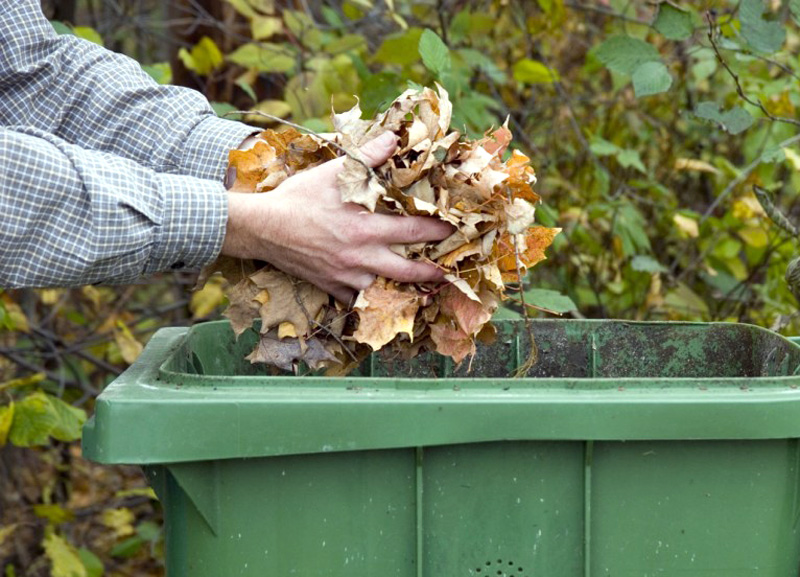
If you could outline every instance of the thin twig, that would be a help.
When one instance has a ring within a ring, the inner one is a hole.
[[[732,191],[735,187],[747,179],[751,172],[757,168],[762,163],[760,155],[742,170],[737,177],[730,181],[726,187],[716,198],[706,210],[700,219],[699,224],[703,224],[711,215],[722,200],[724,200]],[[784,148],[790,146],[795,143],[800,141],[800,134],[797,134],[779,143],[776,148]]]
[[[744,91],[741,85],[739,76],[731,69],[729,65],[723,57],[715,40],[714,21],[713,17],[707,13],[706,15],[709,26],[708,34],[707,35],[718,62],[722,65],[729,75],[734,81],[737,93],[744,101],[758,108],[768,119],[796,126],[800,126],[800,121],[792,118],[775,116],[768,110],[760,100],[756,100],[748,96]]]

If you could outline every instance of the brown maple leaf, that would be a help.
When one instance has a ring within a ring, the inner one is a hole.
[[[258,183],[265,179],[272,166],[278,171],[282,168],[280,162],[276,161],[277,157],[275,149],[264,141],[257,141],[253,148],[244,151],[232,150],[229,154],[229,166],[235,170],[235,180],[229,191],[234,192],[254,192]]]
[[[314,370],[338,363],[336,356],[326,349],[326,344],[315,337],[304,342],[294,338],[279,339],[274,331],[267,334],[262,335],[255,349],[245,358],[252,363],[266,363],[290,372],[300,360],[304,361]]]
[[[357,342],[368,344],[374,350],[378,350],[391,341],[400,333],[405,333],[413,337],[414,319],[419,307],[419,297],[411,287],[402,288],[396,283],[378,276],[369,287],[360,293],[353,308],[358,313],[359,319],[358,327],[353,336]]]
[[[444,355],[452,357],[455,363],[461,363],[468,355],[474,355],[476,351],[476,347],[473,339],[466,334],[462,329],[454,325],[450,322],[438,322],[430,325],[430,335],[433,342],[435,343],[437,352]]]
[[[250,276],[250,281],[259,289],[267,293],[266,301],[258,308],[262,323],[261,332],[265,333],[285,322],[293,324],[295,335],[304,336],[310,334],[312,325],[324,306],[328,304],[329,295],[311,283],[297,279],[277,270],[264,268]]]

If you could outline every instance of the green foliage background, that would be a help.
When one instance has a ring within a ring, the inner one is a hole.
[[[748,322],[799,335],[797,304],[782,277],[797,243],[765,216],[751,189],[755,183],[770,191],[790,220],[798,220],[800,68],[800,0],[642,3],[625,1],[407,0],[281,3],[276,0],[229,0],[225,2],[156,3],[156,19],[139,20],[136,34],[102,24],[90,2],[80,3],[71,22],[54,22],[57,29],[130,53],[160,82],[178,82],[205,91],[220,114],[237,109],[261,110],[320,131],[330,130],[330,106],[342,112],[358,100],[370,116],[408,87],[442,83],[454,102],[453,127],[474,137],[508,119],[517,146],[532,158],[544,203],[536,210],[539,223],[564,228],[545,261],[528,277],[528,302],[581,317]],[[162,573],[158,504],[131,470],[97,469],[80,460],[75,441],[94,396],[137,355],[143,342],[160,326],[193,322],[217,316],[225,301],[219,283],[191,295],[192,277],[170,274],[133,287],[8,291],[0,294],[0,441],[0,481],[13,488],[0,502],[0,557],[5,575],[87,576]],[[132,0],[119,6],[142,11],[148,2]],[[185,21],[165,23],[178,12]]]

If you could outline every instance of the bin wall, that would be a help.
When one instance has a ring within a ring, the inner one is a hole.
[[[708,577],[795,577],[800,563],[800,540],[798,536],[798,440],[766,440],[762,441],[506,442],[214,461],[150,468],[149,474],[163,503],[167,522],[168,577],[270,576],[337,577],[476,577],[589,576],[638,577],[679,574]]]

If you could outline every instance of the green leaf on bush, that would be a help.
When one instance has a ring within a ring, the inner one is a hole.
[[[658,14],[654,23],[654,28],[666,38],[672,40],[684,40],[690,37],[693,33],[692,15],[688,12],[680,9],[666,2],[659,3]]]
[[[161,62],[148,65],[142,65],[142,69],[158,83],[164,85],[170,84],[172,81],[172,70],[170,64],[167,62]]]
[[[325,20],[331,27],[336,28],[344,28],[344,22],[336,11],[332,7],[322,5],[321,8],[322,15]]]
[[[110,550],[110,555],[114,557],[129,558],[136,555],[145,542],[139,535],[134,535],[134,536],[127,538],[116,545]]]
[[[739,14],[741,25],[741,34],[752,48],[759,52],[771,54],[780,49],[784,43],[786,32],[780,21],[768,20],[764,18],[765,6],[763,0],[742,0],[739,7]]]
[[[102,577],[105,569],[101,560],[93,553],[89,550],[83,547],[77,550],[78,555],[86,570],[87,577]]]
[[[706,101],[699,103],[695,111],[695,115],[703,119],[709,120],[718,124],[725,130],[731,134],[735,135],[741,133],[752,125],[754,121],[753,117],[742,107],[737,106],[725,112],[721,112],[718,103]]]
[[[56,504],[37,504],[33,506],[33,511],[36,516],[47,520],[51,524],[55,525],[74,520],[75,516],[73,512]]]
[[[634,91],[637,98],[665,92],[669,89],[672,83],[672,78],[663,62],[646,62],[637,67],[632,76]]]
[[[247,68],[253,68],[261,72],[266,72],[283,73],[291,71],[294,67],[296,63],[294,56],[288,53],[287,49],[280,45],[269,43],[249,43],[243,45],[227,56],[227,60],[234,63]]]
[[[501,69],[495,62],[484,53],[474,49],[468,48],[462,48],[457,51],[458,56],[462,59],[467,66],[473,69],[482,71],[492,80],[497,83],[504,83],[507,79],[507,75],[505,71]]]
[[[258,14],[252,6],[248,0],[225,0],[234,7],[235,10],[244,16],[248,18],[255,18]]]
[[[67,442],[78,440],[81,436],[81,429],[86,420],[86,413],[81,409],[72,406],[57,397],[51,396],[46,396],[57,417],[56,426],[51,430],[50,435],[55,439]]]
[[[786,158],[785,150],[780,147],[772,147],[767,149],[761,154],[760,161],[764,163],[774,163],[783,162]]]
[[[142,521],[136,528],[136,533],[142,540],[153,542],[157,540],[161,535],[161,527],[157,524],[151,521]]]
[[[420,28],[412,27],[403,32],[390,35],[386,37],[374,55],[373,60],[378,63],[389,64],[408,65],[416,62],[420,59],[419,46],[423,30]]]
[[[322,44],[322,35],[321,31],[317,29],[314,23],[306,13],[296,10],[283,10],[282,12],[284,23],[289,30],[302,45],[313,51],[319,50]]]
[[[528,289],[524,294],[526,303],[557,313],[564,313],[577,310],[577,307],[570,297],[553,290],[545,289]]]
[[[76,550],[67,542],[62,538],[51,531],[44,539],[43,544],[47,558],[49,559],[52,565],[51,573],[52,577],[88,577],[87,571]]]
[[[103,46],[104,44],[103,40],[100,34],[93,28],[86,26],[73,26],[73,33],[77,36],[84,39],[96,44]]]
[[[596,155],[603,156],[614,155],[620,152],[621,150],[618,146],[598,136],[592,136],[590,143],[590,151]]]
[[[208,75],[222,64],[224,59],[222,53],[216,44],[211,38],[204,36],[200,40],[189,52],[184,48],[179,49],[178,56],[186,68],[201,75]]]
[[[654,257],[647,255],[635,255],[631,261],[631,267],[634,271],[652,273],[658,273],[667,271],[666,267],[662,266]]]
[[[55,21],[56,20],[49,22],[58,35],[74,35],[73,29],[66,24],[60,21]]]
[[[256,15],[250,20],[252,38],[256,40],[265,40],[270,38],[283,30],[283,22],[279,17],[271,16]]]
[[[8,440],[8,436],[13,422],[15,407],[13,400],[8,406],[0,407],[0,447],[6,444]]]
[[[333,40],[325,45],[324,49],[326,53],[334,55],[347,52],[354,50],[359,50],[367,46],[365,37],[357,34],[348,34]]]
[[[796,23],[800,24],[800,0],[789,0],[789,6],[792,16]]]
[[[513,71],[514,79],[519,82],[527,84],[550,83],[560,80],[557,71],[551,69],[541,62],[525,58],[515,63],[513,67]]]
[[[41,391],[36,391],[16,403],[14,410],[13,420],[8,437],[13,444],[19,446],[30,446],[46,444],[51,436],[61,441],[72,441],[80,438],[81,428],[86,419],[85,412]]]
[[[426,68],[436,75],[441,75],[444,71],[449,69],[451,65],[450,53],[448,48],[437,34],[429,29],[425,29],[420,36],[418,47],[419,53]]]
[[[50,433],[57,424],[58,419],[44,392],[38,391],[27,396],[16,403],[13,422],[9,434],[9,440],[16,446],[29,446],[42,445],[48,442]]]
[[[660,55],[654,46],[641,40],[625,35],[617,35],[610,38],[602,43],[595,53],[597,58],[610,70],[630,76],[641,64],[648,62],[661,61]]]
[[[635,168],[641,172],[646,174],[647,170],[642,161],[639,153],[637,150],[629,149],[620,151],[617,155],[617,159],[621,166],[627,168],[631,167]]]

